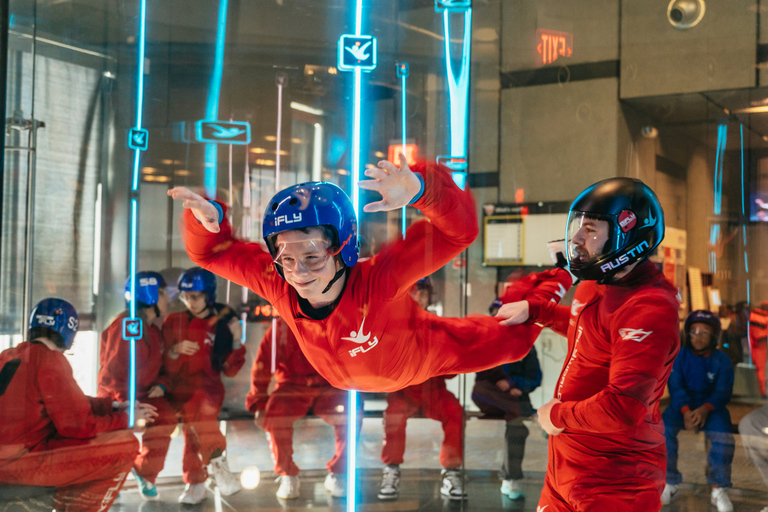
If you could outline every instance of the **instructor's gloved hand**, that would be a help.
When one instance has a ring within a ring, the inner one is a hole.
[[[503,304],[495,316],[505,319],[500,322],[501,325],[505,326],[522,324],[528,320],[529,316],[529,302],[524,300],[505,304]]]
[[[186,209],[190,209],[196,218],[209,232],[216,233],[220,232],[219,221],[219,212],[216,207],[203,197],[191,191],[185,187],[174,187],[167,192],[175,200],[183,200],[182,206]]]
[[[562,402],[555,397],[546,404],[538,408],[537,412],[539,424],[541,425],[542,429],[550,435],[557,435],[565,429],[555,427],[552,422],[550,416],[552,407],[557,404]]]
[[[357,186],[364,189],[376,191],[382,195],[382,200],[364,205],[364,212],[391,211],[407,206],[411,201],[421,190],[421,180],[410,169],[404,155],[400,154],[400,169],[390,162],[385,160],[378,162],[378,168],[369,168],[365,170],[364,175],[373,179],[360,181]]]

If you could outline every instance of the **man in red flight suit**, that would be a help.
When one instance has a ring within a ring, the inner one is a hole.
[[[36,305],[31,314],[28,341],[0,353],[0,483],[56,487],[55,510],[72,512],[107,511],[121,488],[138,452],[139,445],[133,433],[128,430],[127,402],[114,404],[110,398],[101,399],[85,396],[74,378],[71,366],[62,353],[71,348],[78,326],[78,316],[73,306],[62,299],[45,299]],[[136,417],[151,422],[155,414],[153,407],[140,404],[136,409]]]
[[[762,396],[766,396],[766,359],[768,355],[766,348],[768,344],[768,301],[762,301],[760,306],[752,309],[749,319],[749,340],[751,348],[752,361],[757,368],[757,375],[760,392]]]
[[[269,329],[262,340],[251,370],[251,388],[246,398],[246,408],[255,414],[255,423],[267,432],[273,456],[275,473],[279,475],[280,485],[276,495],[282,499],[294,499],[299,497],[300,492],[299,467],[293,462],[293,423],[311,411],[335,429],[335,450],[333,458],[326,465],[328,472],[324,486],[335,497],[344,497],[346,492],[347,444],[347,416],[345,412],[348,401],[348,393],[333,387],[312,367],[303,354],[295,337],[282,320],[278,318],[274,334],[276,351],[273,352],[273,329]],[[276,386],[272,393],[268,395],[268,388],[272,375],[272,361],[274,353]]]
[[[396,499],[399,495],[400,467],[403,462],[406,445],[406,424],[408,419],[421,411],[425,417],[441,422],[444,434],[439,459],[442,468],[442,479],[441,494],[451,499],[459,500],[465,498],[461,468],[463,457],[463,436],[464,418],[463,407],[459,401],[447,388],[445,382],[448,376],[433,377],[422,383],[387,394],[387,407],[384,413],[384,432],[381,458],[386,465],[383,471],[382,481],[379,489],[378,498],[384,500]],[[425,276],[412,287],[410,295],[424,311],[430,304],[433,290],[430,278]]]
[[[159,327],[166,312],[168,298],[165,292],[165,281],[158,272],[138,272],[135,277],[136,289],[136,316],[141,319],[143,336],[135,342],[136,398],[155,407],[158,415],[155,421],[143,434],[141,450],[135,461],[133,472],[138,482],[141,495],[146,499],[158,499],[158,492],[154,482],[163,467],[173,431],[178,423],[174,411],[164,396],[168,385],[168,378],[162,374],[164,343],[162,332]],[[128,313],[123,311],[101,335],[100,352],[100,369],[98,375],[98,396],[121,402],[129,399],[130,343],[123,339],[122,324]],[[126,301],[130,300],[130,282],[126,282]]]
[[[661,509],[660,495],[664,486],[666,461],[664,431],[658,406],[679,347],[677,291],[647,257],[663,238],[664,230],[663,212],[654,193],[638,179],[614,178],[599,182],[586,189],[572,204],[568,222],[567,252],[570,271],[582,281],[570,308],[533,299],[503,305],[498,314],[506,323],[536,321],[568,337],[569,354],[556,386],[555,398],[537,410],[541,425],[549,434],[550,461],[538,509],[550,512],[573,511],[657,511]]]
[[[501,326],[498,319],[488,317],[466,318],[442,318],[422,310],[407,294],[416,281],[442,267],[469,246],[479,233],[475,206],[469,191],[460,191],[445,168],[428,162],[415,163],[413,172],[402,156],[400,169],[385,160],[364,172],[371,180],[361,181],[358,186],[381,193],[383,200],[364,206],[368,212],[398,209],[411,203],[430,219],[411,224],[405,236],[367,260],[358,262],[357,218],[350,200],[342,190],[330,183],[306,183],[277,192],[266,208],[263,231],[270,252],[258,244],[235,240],[220,204],[210,202],[180,186],[168,192],[185,206],[187,252],[193,261],[221,276],[246,287],[268,300],[282,315],[310,363],[333,387],[366,391],[393,391],[424,382],[434,376],[478,371],[522,358],[533,344],[532,325]],[[570,276],[560,269],[564,283],[570,283]]]
[[[216,277],[209,271],[196,267],[186,271],[179,277],[178,288],[187,311],[170,314],[163,323],[163,332],[167,348],[165,363],[166,371],[171,382],[168,392],[169,402],[179,411],[183,424],[184,447],[183,464],[183,477],[186,487],[179,499],[179,503],[194,504],[202,502],[206,495],[205,482],[209,475],[206,466],[210,465],[210,473],[223,495],[228,496],[241,491],[241,486],[231,473],[225,455],[226,439],[219,429],[218,418],[225,396],[221,373],[233,378],[245,363],[245,347],[241,341],[241,323],[227,306],[216,303]]]

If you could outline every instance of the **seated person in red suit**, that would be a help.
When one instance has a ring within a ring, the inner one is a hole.
[[[282,319],[277,319],[274,330],[270,327],[261,342],[251,373],[251,389],[246,398],[246,408],[255,414],[255,424],[266,431],[275,463],[274,470],[279,476],[280,485],[276,494],[279,499],[294,499],[299,497],[300,491],[299,469],[293,460],[293,424],[311,411],[334,428],[335,440],[335,449],[333,457],[326,465],[328,473],[323,486],[335,497],[346,496],[347,442],[348,426],[346,408],[349,400],[347,392],[332,387],[311,365],[303,354],[295,337]],[[276,383],[272,393],[267,393],[273,372]]]
[[[136,299],[136,317],[142,321],[142,338],[135,340],[135,395],[137,399],[156,407],[157,416],[154,422],[143,434],[141,451],[136,458],[133,473],[138,482],[141,496],[145,499],[154,500],[159,498],[155,482],[164,465],[172,434],[178,422],[174,411],[165,397],[168,381],[162,370],[163,362],[164,341],[160,326],[168,304],[165,280],[158,272],[138,272],[135,277]],[[116,318],[101,335],[100,352],[100,369],[98,375],[98,396],[120,402],[130,399],[130,365],[131,343],[123,339],[123,319],[130,315],[126,310]],[[130,277],[126,284],[126,303],[130,303]]]
[[[56,487],[54,502],[56,511],[81,512],[109,509],[124,483],[138,453],[140,443],[128,428],[128,402],[115,403],[109,398],[96,398],[85,396],[74,378],[72,368],[63,353],[72,347],[78,327],[78,316],[73,306],[62,299],[48,298],[37,304],[31,314],[27,341],[0,353],[0,483]],[[136,418],[151,423],[155,415],[154,407],[139,403],[135,410]]]
[[[168,391],[169,400],[180,416],[183,423],[184,450],[183,461],[183,477],[186,487],[178,502],[186,504],[202,503],[206,495],[206,481],[210,474],[224,497],[241,491],[241,486],[231,473],[225,457],[226,439],[219,429],[218,417],[224,400],[225,392],[221,374],[234,378],[245,363],[245,347],[241,341],[241,327],[238,318],[227,306],[216,303],[216,277],[198,266],[182,273],[177,284],[186,311],[169,314],[162,325],[166,344],[165,365],[170,384]]]
[[[409,418],[420,412],[427,418],[441,422],[444,434],[439,459],[442,468],[442,479],[441,494],[453,500],[460,500],[466,497],[463,487],[463,476],[461,470],[463,455],[463,431],[464,423],[463,408],[457,397],[447,389],[445,380],[454,376],[438,376],[421,383],[387,394],[387,407],[384,413],[384,432],[381,458],[386,465],[383,471],[382,481],[379,488],[378,498],[382,500],[391,500],[399,497],[400,466],[403,462],[406,445],[406,423]],[[412,287],[410,295],[425,311],[430,304],[434,290],[429,276],[421,279]]]

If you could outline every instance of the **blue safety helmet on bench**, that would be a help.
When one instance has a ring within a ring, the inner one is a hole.
[[[29,324],[29,329],[38,328],[46,328],[51,330],[61,337],[61,340],[52,339],[56,344],[68,350],[73,344],[79,325],[79,321],[77,312],[72,304],[62,299],[56,298],[47,298],[39,302],[33,309],[30,315]]]

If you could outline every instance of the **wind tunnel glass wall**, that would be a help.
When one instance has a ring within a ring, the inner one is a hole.
[[[704,508],[713,484],[725,488],[737,509],[768,506],[766,488],[737,425],[764,402],[768,289],[765,260],[768,194],[766,101],[763,14],[754,1],[707,2],[700,18],[640,0],[598,0],[577,6],[562,1],[336,0],[8,1],[5,134],[0,213],[0,351],[24,346],[33,307],[47,296],[71,302],[80,317],[75,343],[64,352],[79,390],[104,399],[91,412],[114,417],[118,433],[123,409],[134,415],[151,454],[138,459],[112,509],[134,510],[155,483],[162,502],[229,503],[233,508],[402,506],[411,509],[535,508],[544,487],[550,444],[534,413],[558,394],[579,357],[597,357],[546,327],[523,362],[502,359],[490,374],[449,373],[403,390],[357,388],[352,419],[349,389],[334,389],[325,379],[350,376],[348,365],[367,357],[390,363],[400,376],[416,370],[417,355],[397,361],[389,340],[407,322],[388,308],[343,313],[358,318],[331,343],[335,360],[315,369],[280,317],[295,317],[233,280],[193,281],[183,205],[167,195],[176,186],[220,202],[236,239],[263,244],[263,223],[277,192],[310,180],[333,183],[356,201],[361,266],[404,241],[425,250],[374,284],[378,293],[408,273],[410,266],[444,252],[444,241],[428,229],[402,232],[440,210],[447,216],[462,206],[455,198],[369,214],[362,209],[381,195],[356,186],[381,160],[435,163],[473,196],[478,236],[427,277],[399,291],[443,319],[487,316],[494,299],[521,298],[527,275],[555,268],[546,242],[564,238],[569,205],[588,185],[613,176],[642,179],[655,193],[664,212],[666,237],[650,259],[680,294],[674,344],[689,347],[683,323],[692,310],[710,310],[723,326],[717,339],[718,371],[704,364],[692,411],[711,399],[719,412],[706,415],[733,436],[733,451],[727,437],[708,475],[701,469],[709,451],[697,429],[680,429],[677,467],[654,475],[660,485],[679,482],[682,495]],[[0,378],[0,430],[23,417],[19,396],[41,391]],[[9,484],[60,485],[55,480],[24,480],[4,468],[0,449],[0,505],[10,496]],[[155,426],[141,426],[142,411],[127,404],[133,397],[160,403]],[[479,348],[488,338],[451,319],[444,330]],[[681,406],[673,384],[662,394],[657,413]],[[574,285],[559,303],[579,314]],[[448,355],[449,351],[414,335],[413,345]],[[387,318],[387,329],[369,331],[377,316]],[[53,500],[50,491],[34,487],[27,493]],[[493,360],[480,348],[465,359]],[[528,343],[510,329],[509,344]],[[666,440],[658,434],[655,447],[666,454]],[[357,285],[350,280],[342,293],[354,295]],[[53,422],[59,434],[73,428]]]

